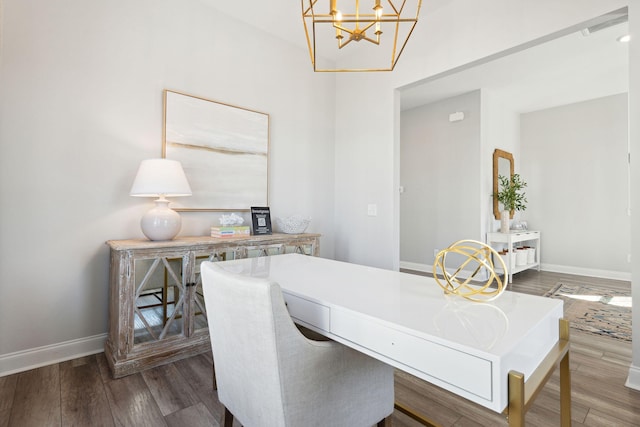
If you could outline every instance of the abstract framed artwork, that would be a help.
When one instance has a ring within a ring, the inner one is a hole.
[[[181,162],[193,193],[191,197],[172,199],[172,209],[184,211],[248,211],[251,206],[268,206],[269,120],[269,114],[259,112],[169,90],[164,90],[163,157]]]

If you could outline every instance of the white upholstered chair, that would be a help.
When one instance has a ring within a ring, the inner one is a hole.
[[[219,400],[225,407],[224,426],[232,426],[233,416],[245,427],[309,427],[313,426],[350,427],[380,425],[390,425],[388,418],[393,411],[394,401],[393,369],[385,364],[333,341],[316,341],[308,339],[297,329],[287,311],[279,284],[266,280],[228,273],[214,263],[204,262],[201,267],[205,302],[207,310]]]

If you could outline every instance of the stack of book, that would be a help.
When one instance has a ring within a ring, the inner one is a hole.
[[[250,226],[211,226],[211,237],[224,238],[246,236],[250,235]]]

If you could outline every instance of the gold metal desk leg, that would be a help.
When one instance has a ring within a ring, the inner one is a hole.
[[[394,404],[394,408],[399,411],[426,427],[442,427],[434,421],[404,405],[396,401]]]
[[[569,359],[569,322],[565,319],[560,319],[559,326],[559,341],[555,348],[551,351],[532,375],[527,383],[529,388],[525,388],[525,381],[524,374],[516,371],[510,371],[508,375],[508,406],[506,411],[509,427],[523,427],[525,423],[525,416],[526,412],[555,369],[559,364],[560,381],[561,427],[571,427],[571,389]],[[438,426],[435,422],[395,401],[395,409],[426,426]]]
[[[524,376],[522,373],[511,371],[508,376],[508,384],[509,394],[508,403],[509,407],[508,416],[508,422],[510,427],[519,427],[524,426],[525,414],[525,385]]]
[[[559,367],[560,381],[561,427],[571,427],[571,387],[569,363],[570,342],[569,337],[569,322],[565,319],[560,319],[559,326],[559,342],[549,353],[538,367],[525,382],[523,374],[514,370],[508,373],[508,406],[505,411],[507,415],[510,427],[519,427],[524,426],[525,414],[556,368]]]
[[[571,427],[571,381],[569,355],[570,351],[567,351],[560,362],[560,403],[561,427]],[[569,321],[562,319],[560,323],[560,339],[563,340],[569,341]]]

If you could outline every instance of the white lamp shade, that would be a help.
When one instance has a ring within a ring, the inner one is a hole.
[[[166,159],[150,159],[142,161],[139,168],[135,179],[130,191],[131,196],[145,197],[168,196],[190,196],[192,192],[182,167],[179,161]]]

